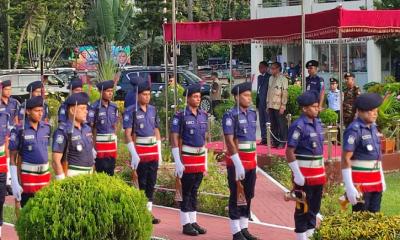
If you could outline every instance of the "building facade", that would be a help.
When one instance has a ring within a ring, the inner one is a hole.
[[[343,44],[343,72],[352,72],[356,75],[357,84],[361,86],[369,82],[381,82],[390,72],[390,50],[383,49],[373,40],[351,40]],[[338,65],[339,61],[338,54],[338,46],[336,42],[332,41],[319,41],[311,42],[307,41],[305,45],[305,61],[313,59],[320,61],[320,75],[325,79],[332,77],[343,78],[338,76]],[[279,17],[301,15],[301,0],[251,0],[251,19]],[[301,60],[301,46],[290,44],[283,44],[281,47],[281,52],[280,56],[275,56],[271,59],[264,59],[264,46],[261,44],[252,44],[251,51],[252,73],[258,75],[258,63],[263,60],[279,60],[281,63],[286,62],[288,63],[293,62],[296,66]],[[304,12],[307,14],[328,10],[341,6],[346,9],[373,9],[373,0],[338,1],[334,0],[304,0]],[[276,26],[284,28],[286,26]],[[328,80],[324,82],[328,85]]]

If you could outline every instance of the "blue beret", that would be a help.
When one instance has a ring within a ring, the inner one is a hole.
[[[189,85],[185,90],[183,94],[183,96],[190,96],[195,93],[200,93],[201,91],[201,85],[198,83],[194,83],[196,84]]]
[[[96,85],[99,91],[103,91],[102,90],[104,91],[110,88],[113,88],[114,86],[114,82],[113,80],[110,80],[106,81],[100,82]]]
[[[318,103],[319,101],[319,94],[317,91],[309,90],[310,91],[306,91],[300,95],[297,99],[298,104],[301,106],[309,106],[315,103]]]
[[[379,107],[382,103],[383,102],[383,98],[378,94],[374,93],[366,93],[358,96],[355,101],[355,107],[360,110],[367,111],[369,111]]]
[[[317,67],[319,66],[319,62],[315,60],[311,60],[306,63],[306,68],[314,66]]]
[[[26,91],[31,92],[32,92],[39,88],[43,88],[41,87],[43,86],[41,81],[35,81],[33,82],[32,82],[27,86]]]
[[[251,91],[252,89],[252,83],[250,82],[243,82],[245,83],[241,83],[236,85],[232,88],[231,93],[232,94],[235,96],[242,93],[246,91]]]
[[[83,85],[81,80],[79,79],[75,80],[74,80],[69,83],[68,88],[68,89],[73,90],[77,88],[82,88]]]
[[[141,93],[145,91],[151,91],[151,85],[148,81],[144,81],[140,83],[139,82],[138,89],[138,93]]]
[[[2,87],[7,87],[11,86],[11,80],[5,80],[1,82]]]
[[[68,106],[73,105],[84,105],[88,104],[89,100],[89,96],[84,92],[80,92],[82,93],[76,93],[72,94],[67,98],[65,102]]]
[[[43,98],[40,96],[35,96],[37,97],[33,97],[27,100],[26,104],[26,108],[29,109],[31,109],[37,107],[42,107],[43,105]]]

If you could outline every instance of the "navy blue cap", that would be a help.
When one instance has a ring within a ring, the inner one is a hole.
[[[68,106],[73,105],[84,105],[88,104],[89,100],[89,96],[84,92],[80,92],[82,93],[76,93],[72,94],[67,98],[65,102]]]
[[[32,82],[27,86],[26,91],[31,92],[32,92],[39,88],[42,88],[43,85],[41,81],[36,81]]]
[[[82,88],[83,85],[81,80],[79,79],[75,80],[74,80],[69,83],[68,88],[68,89],[73,90],[77,88]]]
[[[96,85],[99,91],[104,91],[110,88],[113,88],[114,86],[114,81],[112,80],[107,80],[109,81],[105,81],[97,83]]]
[[[331,78],[329,79],[330,83],[338,83],[338,80],[335,78]]]
[[[201,85],[198,83],[190,85],[185,89],[185,90],[183,94],[183,96],[190,96],[195,93],[200,93],[201,91]]]
[[[345,73],[344,76],[344,78],[352,77],[355,78],[355,75],[354,74],[349,72],[350,73]]]
[[[378,94],[374,93],[366,93],[358,96],[355,101],[355,107],[360,110],[365,111],[369,111],[379,107],[382,103],[383,102],[383,98]]]
[[[11,86],[11,80],[5,80],[1,82],[2,87],[7,87]]]
[[[243,82],[245,83],[241,83],[236,85],[232,88],[231,93],[232,94],[235,96],[242,93],[246,91],[251,91],[252,89],[252,83],[250,82]]]
[[[40,96],[36,96],[31,98],[26,101],[26,107],[27,109],[31,109],[37,107],[42,107],[43,105],[43,98]]]
[[[297,101],[299,105],[304,107],[305,106],[309,106],[315,103],[319,103],[319,94],[317,91],[309,90],[310,91],[306,91],[300,95],[297,99]]]
[[[317,67],[319,66],[319,62],[315,60],[311,60],[306,63],[306,68],[314,66]]]
[[[138,89],[138,93],[141,93],[145,91],[151,91],[151,86],[149,82],[148,81],[144,81],[140,83],[139,82]]]

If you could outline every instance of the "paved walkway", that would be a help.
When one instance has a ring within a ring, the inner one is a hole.
[[[294,239],[295,236],[293,230],[293,218],[294,202],[283,202],[283,196],[285,189],[277,183],[266,174],[259,169],[257,176],[257,181],[255,193],[255,197],[252,202],[252,214],[254,222],[250,223],[249,229],[262,240],[283,240]],[[154,236],[165,238],[171,240],[200,239],[215,240],[231,239],[231,237],[228,218],[199,213],[198,216],[198,222],[209,230],[206,235],[195,237],[187,237],[181,234],[181,228],[179,221],[178,210],[170,208],[154,206],[154,215],[163,220],[160,224],[154,226]],[[17,240],[18,238],[12,226],[8,225],[3,225],[3,236],[2,240]],[[6,204],[10,205],[14,204],[12,197],[7,197]]]

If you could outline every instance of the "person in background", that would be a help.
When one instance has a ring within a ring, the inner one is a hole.
[[[297,75],[295,67],[293,62],[291,62],[289,66],[289,68],[287,72],[289,77],[290,78],[292,83],[294,83],[296,80]]]
[[[342,161],[342,174],[345,185],[346,193],[347,198],[353,206],[352,208],[353,212],[362,211],[379,212],[382,198],[382,194],[386,189],[386,185],[382,165],[381,142],[378,132],[376,122],[378,115],[378,107],[382,104],[383,100],[380,95],[373,93],[359,95],[355,101],[355,107],[357,110],[358,118],[351,123],[345,130],[344,135]],[[361,192],[363,196],[363,202],[359,201]]]
[[[212,108],[214,112],[215,107],[221,102],[221,92],[222,92],[220,80],[218,78],[218,73],[216,72],[212,72],[211,75],[212,84],[211,87],[211,92]]]
[[[344,123],[345,127],[349,126],[351,122],[355,119],[356,111],[354,107],[354,103],[356,99],[361,93],[361,91],[359,87],[355,85],[355,78],[354,74],[350,73],[346,73],[344,76],[345,81],[346,85],[346,88],[343,93],[344,98],[343,103],[343,115]]]
[[[268,85],[269,79],[271,75],[268,72],[268,63],[265,61],[263,61],[259,63],[259,69],[260,75],[258,76],[257,83],[257,89],[256,106],[258,110],[259,114],[259,121],[261,133],[261,140],[260,145],[266,145],[267,143],[267,135],[266,124],[269,120],[266,103],[268,89]]]
[[[324,101],[325,94],[324,79],[316,74],[318,74],[318,70],[319,62],[315,60],[311,60],[306,63],[306,65],[309,75],[306,79],[306,90],[309,91],[316,91],[319,95],[320,103],[319,107],[319,111],[322,111],[322,109]]]
[[[272,76],[270,77],[267,98],[267,106],[268,112],[270,119],[271,125],[271,129],[273,133],[273,146],[277,148],[281,149],[285,147],[286,136],[286,132],[285,114],[286,106],[288,99],[288,79],[281,74],[281,66],[279,62],[275,62],[270,66]]]
[[[338,117],[339,120],[340,118],[340,105],[342,101],[341,102],[340,95],[340,91],[338,88],[338,80],[334,78],[330,78],[330,89],[327,95],[327,100],[328,108],[333,110],[337,113]]]

